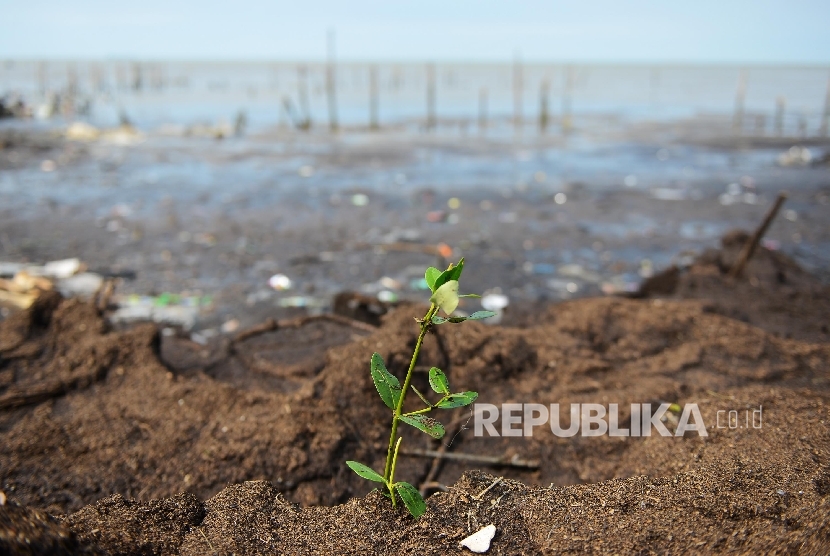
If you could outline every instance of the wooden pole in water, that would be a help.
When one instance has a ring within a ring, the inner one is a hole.
[[[435,128],[436,124],[436,68],[434,63],[428,63],[426,67],[427,91],[427,120],[426,124],[427,130],[431,130]]]
[[[548,97],[549,93],[549,84],[547,80],[542,80],[540,87],[540,103],[539,124],[540,132],[545,135],[549,121]]]
[[[517,131],[521,130],[523,123],[523,116],[522,112],[523,104],[523,75],[520,54],[517,50],[514,58],[513,71],[513,94],[514,108],[513,113],[514,126]]]
[[[338,129],[338,119],[336,97],[336,76],[335,53],[335,31],[331,28],[328,33],[327,40],[328,61],[326,75],[326,87],[328,103],[329,119],[330,130],[335,133]]]
[[[786,99],[782,96],[778,96],[776,100],[776,106],[774,119],[774,123],[775,135],[779,137],[783,136],[784,132],[784,116],[786,104]]]
[[[370,122],[369,126],[371,130],[379,130],[379,97],[378,74],[378,66],[374,64],[369,67],[370,110]]]
[[[135,62],[132,67],[133,71],[132,88],[136,91],[140,91],[142,88],[142,73],[140,64],[137,62]]]
[[[821,124],[819,132],[820,136],[825,137],[828,135],[828,130],[830,127],[830,78],[828,78],[828,82],[823,111]]]
[[[481,87],[479,91],[478,124],[479,132],[483,133],[486,129],[488,125],[488,89],[485,87]]]
[[[302,119],[298,129],[307,130],[311,128],[311,120],[309,100],[308,71],[306,66],[302,65],[297,67],[298,75],[298,99],[300,107]]]
[[[743,127],[745,100],[747,75],[746,70],[741,70],[739,74],[738,85],[736,93],[735,110],[733,118],[733,132],[738,135],[742,135]]]
[[[572,99],[572,93],[574,77],[574,70],[572,66],[567,66],[565,73],[565,80],[563,93],[562,110],[562,121],[561,125],[563,134],[567,134],[571,131],[572,127],[571,105]]]
[[[47,81],[47,67],[45,61],[41,61],[38,65],[38,75],[39,87],[41,95],[45,96],[48,88]]]

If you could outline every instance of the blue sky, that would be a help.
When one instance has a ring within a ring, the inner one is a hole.
[[[416,0],[307,0],[291,3],[260,0],[221,2],[209,0],[144,0],[137,2],[90,0],[0,0],[0,58],[270,59],[321,59],[325,56],[327,29],[335,29],[338,58],[353,60],[408,60],[507,61],[520,51],[522,59],[545,61],[746,63],[801,63],[830,65],[830,0],[665,0],[578,0],[562,1]]]

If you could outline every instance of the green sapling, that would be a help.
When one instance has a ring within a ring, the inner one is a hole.
[[[398,423],[403,422],[418,429],[436,439],[442,438],[446,432],[441,422],[426,415],[435,409],[449,409],[470,405],[479,395],[471,391],[452,393],[445,372],[433,366],[429,372],[429,383],[433,391],[442,397],[433,404],[410,383],[424,338],[432,326],[447,323],[458,323],[468,320],[477,320],[494,316],[492,311],[479,311],[465,317],[453,316],[461,297],[480,297],[473,294],[459,295],[459,280],[465,263],[463,257],[456,266],[451,263],[445,272],[431,266],[425,271],[425,279],[432,293],[429,309],[423,319],[417,319],[420,331],[406,376],[402,386],[398,379],[388,371],[380,354],[374,353],[371,358],[370,374],[383,403],[392,411],[391,431],[384,473],[380,474],[369,467],[354,461],[346,461],[347,465],[358,475],[368,480],[382,484],[384,494],[390,498],[395,508],[398,495],[412,515],[417,518],[425,512],[426,505],[418,490],[412,485],[403,481],[396,482],[394,478],[398,455],[402,439],[397,433]],[[422,409],[406,413],[402,411],[406,395],[410,387],[426,406]],[[439,310],[443,311],[447,317],[439,316]]]

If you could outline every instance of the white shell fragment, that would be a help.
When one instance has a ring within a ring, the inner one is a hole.
[[[475,553],[484,553],[489,550],[491,541],[496,533],[496,529],[495,525],[491,524],[460,541],[460,545],[465,547]]]

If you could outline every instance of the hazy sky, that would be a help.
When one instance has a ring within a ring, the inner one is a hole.
[[[0,0],[0,58],[38,57],[65,58],[222,59],[319,59],[325,57],[327,29],[335,29],[338,59],[500,61],[509,60],[519,51],[524,60],[723,62],[830,64],[830,0],[573,0],[565,1],[477,0],[304,0],[293,2],[246,0],[219,2],[208,0],[148,0],[125,2],[109,0]]]

